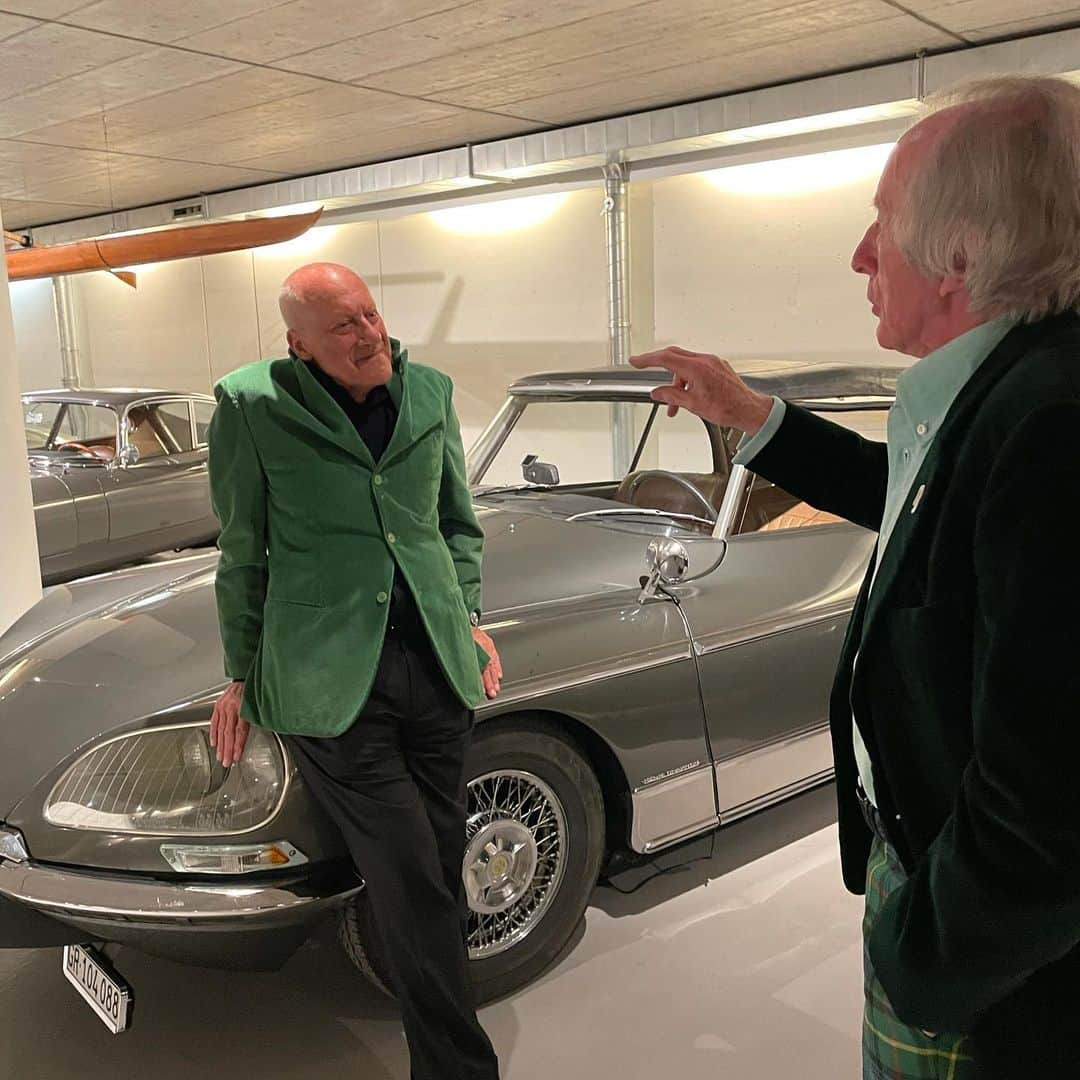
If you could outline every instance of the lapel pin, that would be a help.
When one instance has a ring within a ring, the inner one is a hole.
[[[926,489],[926,485],[922,484],[919,488],[916,494],[911,507],[911,513],[914,514],[918,508]]]

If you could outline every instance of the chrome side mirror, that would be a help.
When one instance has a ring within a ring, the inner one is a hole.
[[[557,486],[560,481],[559,471],[555,465],[538,461],[536,454],[529,454],[522,460],[522,471],[523,479],[528,483],[546,486]]]
[[[120,467],[126,468],[137,464],[140,458],[139,450],[136,446],[129,444],[125,444],[122,448],[114,461],[118,462]]]
[[[689,568],[689,557],[686,547],[679,541],[669,538],[650,540],[646,555],[646,564],[650,569],[649,577],[642,579],[642,591],[639,597],[639,604],[656,595],[662,585],[673,586],[678,584],[684,579]]]

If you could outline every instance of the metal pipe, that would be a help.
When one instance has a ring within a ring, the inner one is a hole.
[[[60,349],[62,380],[62,385],[66,388],[77,388],[81,385],[78,325],[74,300],[71,290],[70,279],[66,276],[57,276],[53,278],[54,304]]]
[[[628,365],[631,351],[629,309],[629,235],[627,205],[628,191],[626,166],[621,163],[610,163],[603,168],[605,187],[604,213],[606,224],[609,331],[609,355],[612,366]],[[615,476],[620,479],[627,473],[633,457],[635,446],[632,406],[624,403],[612,404],[612,456]]]

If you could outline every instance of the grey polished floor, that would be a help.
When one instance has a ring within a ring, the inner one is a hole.
[[[583,930],[556,967],[526,991],[482,1010],[482,1019],[499,1051],[505,1080],[604,1078],[686,1080],[840,1080],[857,1077],[860,1012],[859,900],[844,893],[840,882],[831,788],[824,788],[728,829],[710,842],[695,844],[597,889]],[[189,968],[120,950],[115,961],[138,995],[134,1027],[120,1038],[109,1035],[61,976],[59,950],[0,952],[0,1077],[4,1080],[137,1078],[179,1080],[205,1075],[266,1080],[326,1077],[401,1080],[407,1077],[406,1054],[395,1011],[352,971],[329,931],[312,940],[277,974],[239,975]]]

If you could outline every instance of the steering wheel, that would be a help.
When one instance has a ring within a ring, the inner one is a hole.
[[[642,471],[636,474],[630,483],[625,494],[627,501],[633,504],[633,497],[637,489],[644,480],[655,477],[662,477],[674,482],[693,496],[705,511],[709,520],[714,524],[720,514],[697,487],[683,476],[666,470],[652,469]]]
[[[62,451],[74,449],[94,457],[98,456],[91,447],[89,447],[82,443],[74,441],[70,441],[57,445],[57,450]]]

